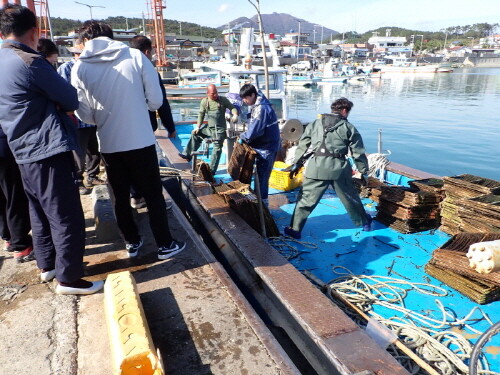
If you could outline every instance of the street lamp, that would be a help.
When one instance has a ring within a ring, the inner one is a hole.
[[[92,10],[92,8],[105,8],[104,6],[100,6],[92,5],[87,4],[75,1],[75,3],[86,6],[89,8],[90,12],[90,19],[93,19]]]

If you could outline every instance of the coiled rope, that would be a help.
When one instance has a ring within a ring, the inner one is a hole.
[[[369,169],[368,174],[369,176],[378,178],[380,181],[384,182],[385,178],[386,167],[390,162],[386,157],[387,154],[378,153],[368,154],[368,163]]]
[[[439,374],[450,375],[469,374],[469,370],[465,362],[469,361],[474,346],[461,334],[457,331],[465,328],[475,333],[481,333],[470,325],[484,319],[491,325],[494,325],[487,315],[477,305],[464,317],[460,319],[437,299],[435,301],[439,316],[435,317],[418,313],[406,307],[404,300],[410,291],[421,294],[442,297],[448,293],[445,289],[430,284],[420,283],[414,283],[404,280],[391,277],[381,276],[355,275],[345,267],[335,266],[332,271],[340,276],[326,284],[326,294],[339,305],[338,296],[352,304],[372,318],[378,321],[393,331],[406,346],[411,349],[421,358],[435,369]],[[415,362],[403,360],[399,362],[412,374],[427,374]],[[499,374],[490,370],[487,362],[483,357],[478,366],[477,374]],[[382,307],[390,318],[386,318],[374,311],[374,306]],[[354,313],[346,311],[352,317]],[[392,350],[397,350],[393,345]]]

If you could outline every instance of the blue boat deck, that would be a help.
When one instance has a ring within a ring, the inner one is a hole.
[[[454,316],[459,320],[468,317],[467,323],[476,331],[470,331],[465,325],[451,328],[444,324],[443,330],[450,329],[460,332],[473,343],[491,324],[484,317],[485,313],[493,323],[500,321],[500,301],[481,306],[425,273],[424,266],[430,260],[433,250],[441,246],[450,238],[448,234],[435,230],[411,234],[402,234],[374,220],[371,232],[365,232],[353,225],[343,206],[333,190],[329,189],[309,218],[303,230],[301,242],[313,243],[313,249],[300,243],[291,243],[300,252],[289,260],[299,271],[308,271],[321,280],[326,283],[344,274],[348,271],[355,275],[394,277],[403,280],[402,288],[409,290],[408,283],[420,283],[431,284],[444,290],[446,295],[438,296],[409,291],[404,303],[408,309],[439,321],[448,320],[436,300],[441,302],[446,312]],[[270,189],[269,208],[281,232],[288,225],[295,206],[298,190],[287,192]],[[496,335],[485,349],[486,356],[491,370],[500,373],[500,335]],[[178,126],[179,139],[173,141],[179,149],[186,144],[192,125]],[[229,176],[225,172],[224,153],[220,168],[216,176],[216,180],[229,181]],[[376,203],[368,199],[363,199],[366,211],[374,217],[376,213]],[[379,306],[374,306],[375,311],[382,315],[395,313]]]

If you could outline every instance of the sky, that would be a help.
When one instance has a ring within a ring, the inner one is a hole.
[[[421,0],[415,1],[401,0],[316,0],[308,2],[303,0],[260,0],[261,13],[287,13],[310,22],[327,27],[340,32],[354,30],[360,33],[383,26],[394,26],[425,31],[436,31],[450,26],[467,25],[484,22],[491,23],[500,23],[500,0]],[[251,17],[257,12],[248,0],[165,0],[167,7],[164,11],[164,18],[197,23],[204,26],[217,27],[241,16]],[[146,10],[145,0],[82,0],[78,2],[90,5],[102,6],[106,8],[92,8],[93,17],[99,19],[110,16],[141,17],[142,12]],[[89,7],[77,4],[72,0],[48,0],[51,16],[83,20],[90,19]]]

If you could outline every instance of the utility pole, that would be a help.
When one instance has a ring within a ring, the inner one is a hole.
[[[256,9],[258,17],[259,23],[259,29],[261,38],[261,42],[263,51],[263,58],[265,75],[266,87],[266,96],[269,100],[269,75],[268,68],[266,51],[265,46],[265,38],[263,26],[261,13],[260,10],[260,0],[248,0],[251,5]],[[299,25],[300,27],[300,22]]]
[[[145,23],[145,19],[144,12],[142,12],[142,21],[143,35],[146,35]]]
[[[297,41],[297,63],[299,60],[299,50],[300,46],[301,30],[301,21],[297,21],[299,22],[299,29]]]
[[[313,25],[313,44],[316,44],[316,26],[318,25]]]
[[[182,21],[178,21],[179,25],[179,35],[182,35]]]
[[[105,8],[104,6],[100,6],[92,5],[87,4],[75,1],[75,3],[86,6],[89,8],[90,12],[90,19],[93,19],[92,10],[92,8]]]
[[[321,32],[321,42],[319,43],[323,43],[324,37],[323,31],[325,30],[323,30],[324,28],[323,24],[321,27],[322,27]]]

